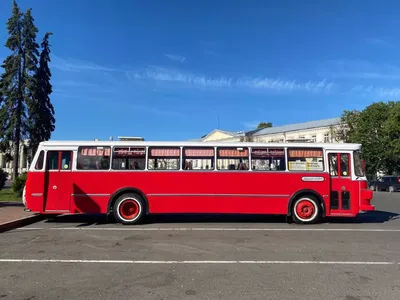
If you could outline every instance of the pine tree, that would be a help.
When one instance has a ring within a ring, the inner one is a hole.
[[[38,146],[41,141],[49,140],[55,128],[54,108],[52,104],[49,96],[52,92],[52,86],[50,82],[51,76],[51,72],[49,68],[50,56],[50,49],[49,38],[53,33],[46,33],[41,44],[42,50],[40,54],[39,66],[35,75],[35,82],[36,86],[33,101],[29,107],[29,112],[30,118],[29,122],[30,144],[30,150],[33,155],[36,151]]]
[[[22,14],[15,0],[13,2],[12,14],[7,23],[7,27],[9,35],[5,45],[12,52],[4,61],[2,67],[4,70],[0,80],[0,88],[2,96],[2,100],[0,110],[0,123],[1,143],[3,151],[9,151],[12,143],[14,149],[13,164],[13,177],[15,178],[18,173],[19,143],[21,136],[21,129],[23,105],[23,90],[24,56],[22,44]]]
[[[27,110],[28,106],[32,104],[32,100],[36,86],[34,77],[37,72],[37,67],[38,45],[35,41],[37,32],[30,8],[24,15],[20,10],[15,0],[13,0],[13,6],[12,15],[8,21],[7,25],[9,36],[5,46],[12,52],[4,61],[3,65],[4,71],[0,79],[0,93],[3,99],[0,104],[0,133],[2,150],[9,152],[12,144],[13,154],[13,178],[15,179],[18,175],[20,148],[20,142],[29,134]]]

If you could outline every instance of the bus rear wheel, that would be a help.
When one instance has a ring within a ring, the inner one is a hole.
[[[320,220],[321,212],[320,206],[318,202],[314,197],[310,196],[302,196],[295,200],[292,207],[292,218],[295,223],[300,224],[315,224]]]
[[[138,224],[142,219],[144,215],[145,207],[144,203],[141,197],[134,193],[128,193],[122,195],[118,197],[113,206],[113,212],[115,219],[119,222],[123,224],[128,225]]]

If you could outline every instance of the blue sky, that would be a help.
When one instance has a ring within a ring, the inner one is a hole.
[[[52,31],[52,82],[54,90],[52,98],[56,111],[56,130],[51,139],[107,139],[111,136],[142,136],[147,140],[183,140],[200,137],[218,127],[222,129],[235,131],[252,129],[259,121],[267,121],[280,125],[340,116],[343,110],[361,109],[375,101],[398,100],[400,95],[399,17],[400,5],[399,1],[320,1],[314,0],[250,1],[222,0],[184,1],[150,1],[108,0],[86,1],[20,0],[19,5],[24,10],[31,6],[42,39],[44,31]],[[7,37],[6,22],[11,12],[11,0],[0,1],[0,38],[3,45]],[[6,48],[0,46],[0,60],[4,59],[9,52]]]

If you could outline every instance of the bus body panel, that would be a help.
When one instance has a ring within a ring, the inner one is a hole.
[[[71,172],[71,182],[63,181],[64,190],[58,193],[58,199],[65,199],[61,201],[52,203],[62,203],[62,207],[47,206],[47,202],[51,200],[48,194],[43,208],[30,203],[40,203],[36,197],[32,196],[33,186],[38,187],[45,182],[46,172],[34,172],[30,174],[27,186],[27,200],[29,208],[33,211],[43,212],[47,210],[56,211],[57,209],[61,211],[66,210],[65,203],[70,201],[69,212],[74,213],[107,213],[108,205],[111,196],[123,188],[134,188],[142,192],[147,198],[149,205],[149,213],[219,213],[288,214],[289,199],[297,192],[303,190],[315,191],[325,200],[325,207],[329,207],[329,176],[325,173],[309,173],[311,174],[280,172],[203,172],[199,171],[187,172],[146,172]],[[304,181],[303,178],[315,178],[313,177],[323,178],[323,181]]]
[[[108,213],[108,204],[113,194],[124,188],[135,188],[146,196],[149,206],[148,213],[211,213],[288,214],[289,201],[298,191],[309,190],[320,195],[324,203],[326,216],[355,216],[361,211],[370,211],[375,209],[370,202],[373,195],[368,188],[366,180],[356,180],[353,175],[347,182],[333,181],[325,167],[323,172],[277,171],[201,170],[140,170],[133,171],[111,170],[81,171],[76,169],[76,157],[78,146],[91,143],[59,144],[49,142],[40,145],[34,161],[41,150],[73,151],[74,160],[72,170],[59,170],[58,175],[49,174],[53,171],[35,170],[33,164],[29,172],[24,194],[26,207],[34,212],[43,213],[65,212],[78,213]],[[339,192],[343,187],[350,192],[350,207],[345,210],[331,209],[331,192],[333,188]],[[303,147],[321,147],[324,145],[260,144],[239,144],[229,144],[229,147]],[[352,151],[357,149],[358,145],[338,145],[332,146],[328,144],[324,149],[325,153],[338,151],[342,148]],[[226,147],[228,144],[206,144],[210,147]],[[115,144],[130,145],[136,143],[116,142]],[[190,145],[194,147],[207,146],[202,143]],[[140,146],[151,146],[154,144],[144,143]],[[92,145],[103,144],[94,141]],[[325,165],[327,166],[326,156],[324,156]]]

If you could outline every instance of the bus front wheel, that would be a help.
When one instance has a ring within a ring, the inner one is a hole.
[[[113,212],[115,219],[119,222],[123,224],[128,225],[138,224],[142,219],[144,215],[145,210],[145,206],[143,201],[141,197],[134,193],[127,193],[120,196],[115,202],[113,206]]]
[[[300,197],[294,201],[292,208],[292,218],[295,223],[300,224],[314,224],[318,222],[320,218],[321,214],[321,209],[319,204],[315,197],[309,195]]]

